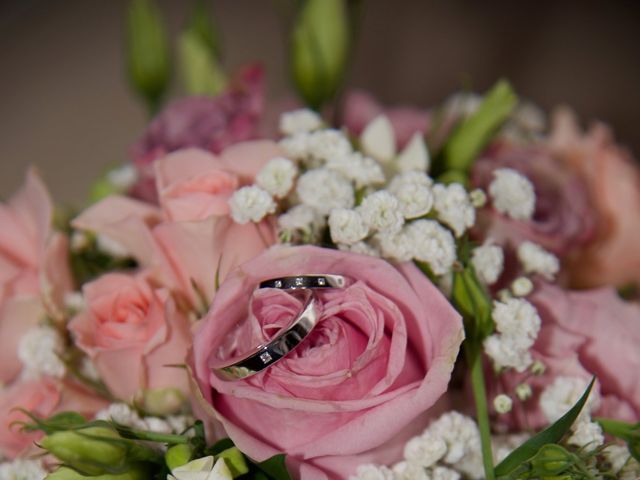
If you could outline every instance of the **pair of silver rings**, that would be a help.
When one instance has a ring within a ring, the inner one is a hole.
[[[299,346],[317,324],[321,313],[314,291],[319,289],[344,288],[351,283],[348,278],[340,275],[326,274],[312,274],[276,278],[262,281],[257,288],[274,288],[289,291],[297,291],[305,298],[302,310],[293,320],[290,325],[279,332],[269,341],[252,349],[249,353],[221,361],[215,358],[209,359],[209,367],[214,374],[223,380],[235,380],[247,378],[264,370],[278,362]]]

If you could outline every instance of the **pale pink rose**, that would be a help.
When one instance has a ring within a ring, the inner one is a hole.
[[[346,94],[342,109],[342,122],[353,135],[360,135],[370,121],[382,114],[386,115],[393,126],[399,149],[406,145],[415,133],[425,133],[431,124],[431,114],[427,111],[412,107],[385,107],[376,100],[372,95],[360,90],[354,90]]]
[[[53,207],[47,190],[34,170],[30,170],[21,189],[4,204],[0,204],[0,382],[7,383],[17,376],[21,368],[17,353],[19,338],[48,314],[54,318],[60,318],[60,307],[64,293],[71,289],[72,282],[68,264],[66,238],[51,229]]]
[[[525,381],[531,385],[534,393],[533,397],[524,403],[516,401],[511,415],[499,416],[514,428],[541,428],[548,423],[538,404],[540,393],[559,376],[583,378],[588,381],[592,375],[596,375],[601,398],[600,407],[594,414],[636,423],[640,420],[640,321],[640,305],[621,300],[614,289],[606,288],[581,291],[568,291],[550,284],[540,283],[529,299],[536,307],[542,319],[542,326],[537,340],[532,349],[533,359],[542,361],[546,368],[545,374],[538,376],[508,372],[499,376],[497,390],[512,393],[518,384]]]
[[[477,233],[483,238],[491,238],[501,245],[516,247],[524,241],[532,241],[560,256],[573,252],[592,238],[594,230],[595,212],[591,206],[586,188],[582,181],[543,145],[526,147],[505,142],[501,142],[491,146],[474,164],[471,175],[472,187],[482,188],[486,191],[493,180],[495,170],[505,168],[516,170],[523,175],[533,184],[536,196],[535,210],[531,220],[516,220],[494,209],[489,199],[488,205],[478,211]]]
[[[412,264],[393,265],[381,259],[311,246],[297,247],[274,247],[233,271],[222,285],[208,313],[195,333],[193,350],[194,372],[204,403],[196,408],[200,413],[207,410],[221,422],[227,433],[240,449],[256,460],[263,460],[277,453],[285,453],[294,475],[301,478],[347,478],[362,463],[373,462],[387,464],[399,459],[404,441],[426,426],[431,408],[446,391],[463,335],[461,317],[425,276]],[[350,277],[356,282],[347,288],[317,292],[322,311],[320,322],[306,340],[288,357],[262,373],[241,381],[223,381],[213,375],[208,368],[210,355],[218,355],[228,332],[235,330],[234,352],[240,353],[265,341],[300,311],[302,301],[286,292],[273,289],[254,290],[263,279],[302,273],[334,273]]]
[[[177,308],[167,289],[153,287],[147,274],[143,272],[136,275],[129,275],[114,273],[106,274],[82,286],[87,308],[71,320],[69,326],[78,347],[92,359],[103,381],[113,395],[122,400],[129,401],[143,391],[156,389],[171,388],[187,392],[188,382],[184,369],[172,365],[184,364],[186,351],[191,341],[190,324],[186,315]]]
[[[31,421],[26,415],[15,409],[19,408],[27,410],[36,415],[45,418],[62,411],[75,411],[91,419],[98,411],[106,406],[107,402],[78,384],[68,381],[62,382],[46,377],[39,380],[18,382],[0,391],[0,456],[5,456],[11,459],[23,454],[33,447],[33,443],[44,435],[40,432],[28,433],[21,431],[21,426],[13,422]]]
[[[629,283],[640,285],[640,250],[636,244],[640,231],[640,168],[629,152],[615,144],[611,132],[604,124],[596,123],[586,134],[580,131],[573,113],[567,109],[560,109],[554,116],[551,146],[556,154],[581,177],[587,187],[598,215],[596,238],[571,262],[570,271],[572,284],[578,287],[609,285],[622,286]]]

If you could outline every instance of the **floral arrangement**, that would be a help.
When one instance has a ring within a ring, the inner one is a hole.
[[[304,104],[280,111],[264,101],[262,69],[251,65],[229,80],[219,65],[213,31],[201,3],[180,41],[183,74],[190,96],[162,106],[168,80],[167,48],[158,12],[150,2],[134,1],[129,15],[131,79],[155,116],[131,151],[131,162],[111,169],[93,185],[91,204],[76,212],[56,210],[36,169],[28,172],[23,186],[0,207],[0,479],[308,479],[399,480],[640,478],[640,359],[639,250],[635,247],[640,205],[640,168],[602,123],[583,131],[569,108],[557,109],[550,118],[534,104],[518,99],[508,82],[501,81],[483,95],[459,92],[434,108],[385,108],[365,92],[351,91],[335,97],[347,61],[348,9],[340,0],[310,0],[302,5],[292,37],[294,78]],[[321,69],[311,50],[327,55]]]

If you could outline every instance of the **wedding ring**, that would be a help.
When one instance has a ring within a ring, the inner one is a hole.
[[[218,362],[214,359],[209,359],[209,367],[211,371],[223,380],[235,380],[247,378],[262,371],[278,362],[298,346],[314,328],[320,317],[320,310],[319,305],[312,291],[307,290],[302,292],[305,296],[305,301],[302,311],[289,326],[279,332],[272,340],[253,349],[249,354]]]
[[[349,279],[341,275],[327,274],[311,274],[307,275],[287,276],[285,277],[275,278],[263,281],[259,284],[259,288],[275,288],[285,290],[323,289],[324,288],[343,288],[351,283]]]

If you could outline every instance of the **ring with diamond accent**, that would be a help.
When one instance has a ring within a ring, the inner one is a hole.
[[[323,289],[326,288],[343,288],[352,283],[350,279],[342,275],[326,274],[304,274],[306,275],[289,276],[271,279],[263,281],[259,284],[259,288],[275,288],[285,290]]]
[[[223,380],[235,380],[247,378],[260,372],[273,365],[286,356],[302,342],[314,328],[320,317],[320,308],[312,291],[308,290],[302,292],[305,297],[305,302],[300,314],[296,316],[290,325],[279,332],[272,340],[253,349],[246,355],[221,361],[215,358],[209,358],[209,367],[211,371]]]

